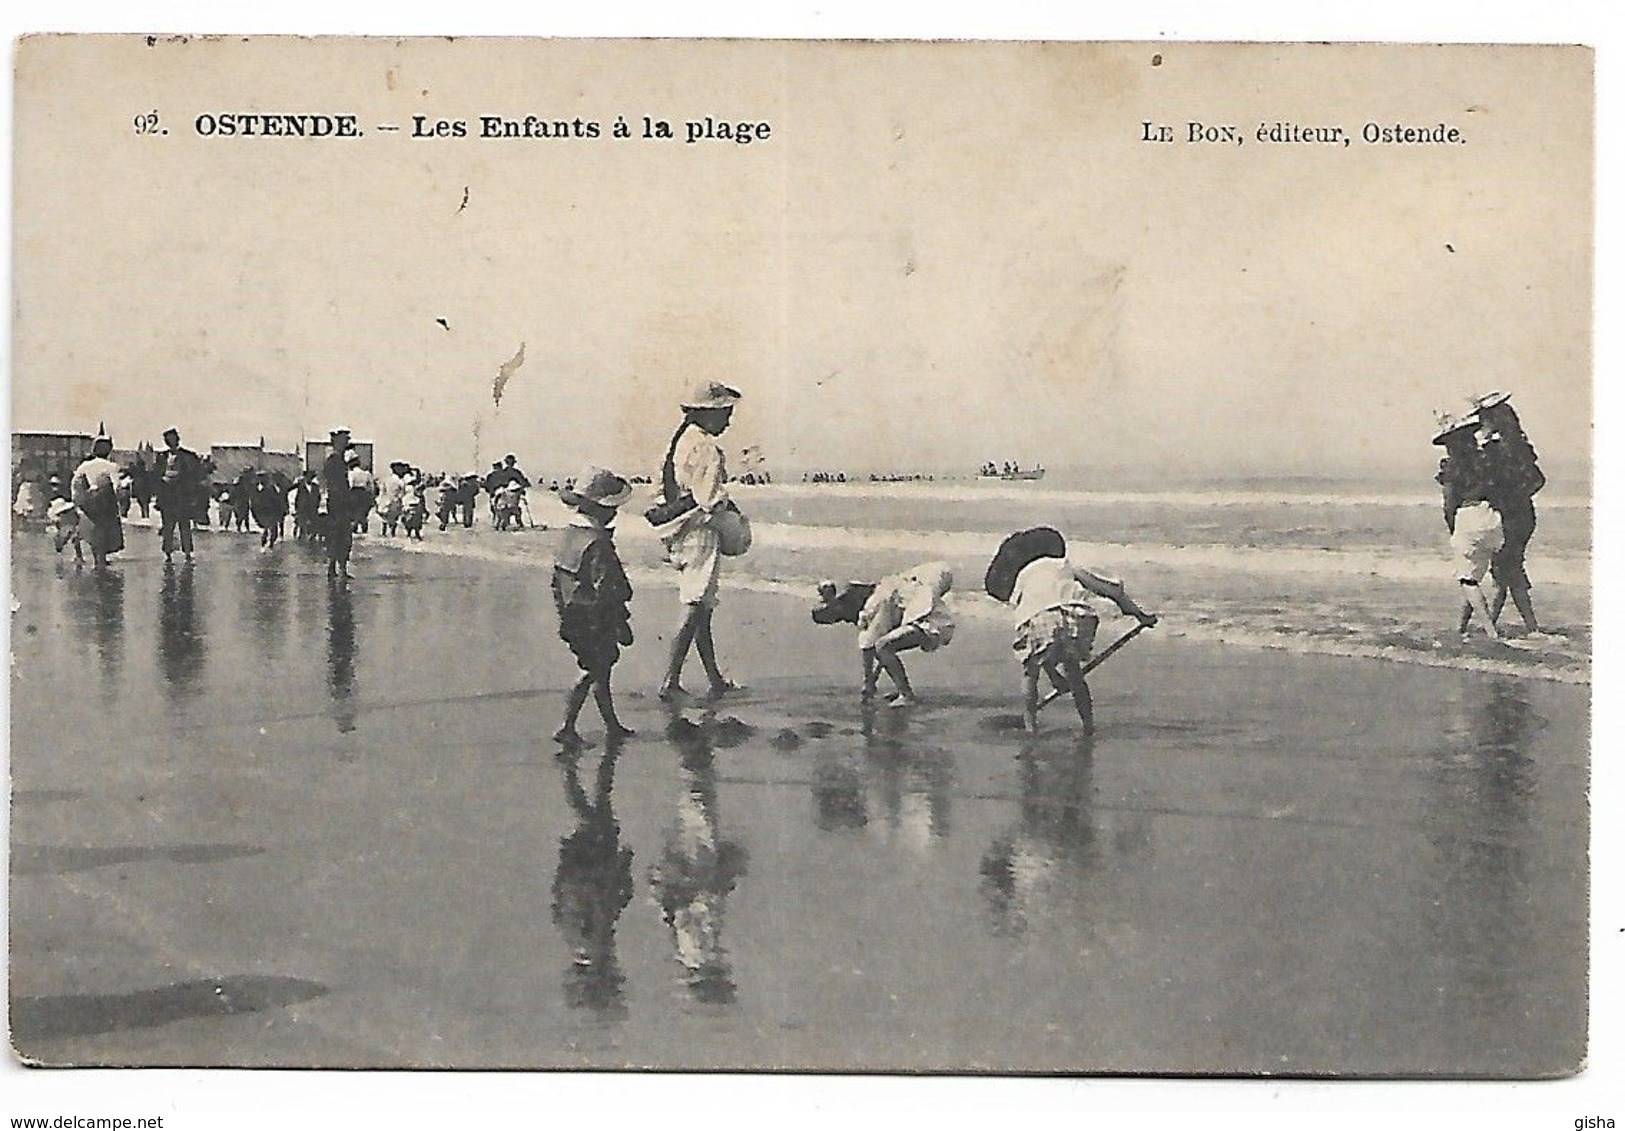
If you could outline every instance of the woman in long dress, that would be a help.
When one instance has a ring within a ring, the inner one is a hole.
[[[98,570],[105,569],[108,556],[123,550],[124,544],[117,489],[120,468],[111,459],[112,441],[105,437],[97,437],[92,446],[92,455],[75,469],[71,482],[71,499],[88,521],[83,525],[82,538],[91,550],[94,566]]]

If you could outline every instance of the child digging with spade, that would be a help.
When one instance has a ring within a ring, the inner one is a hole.
[[[989,594],[1013,606],[1016,631],[1013,646],[1021,661],[1024,675],[1024,722],[1028,732],[1037,732],[1040,707],[1039,679],[1044,674],[1058,692],[1070,692],[1085,733],[1094,732],[1092,698],[1082,668],[1091,655],[1099,620],[1090,603],[1091,596],[1107,597],[1126,615],[1135,617],[1143,627],[1154,627],[1158,618],[1142,609],[1127,593],[1122,583],[1070,563],[1063,535],[1048,527],[1038,527],[1011,535],[999,548],[984,580]]]

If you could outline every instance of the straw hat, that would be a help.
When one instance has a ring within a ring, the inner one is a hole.
[[[608,507],[615,507],[625,502],[631,495],[632,489],[627,480],[609,470],[599,467],[589,467],[575,478],[573,486],[560,491],[559,499],[567,505],[575,507],[587,502]]]
[[[1066,558],[1066,541],[1058,531],[1048,527],[1036,527],[1012,534],[1000,544],[990,564],[984,579],[985,590],[1000,602],[1009,602],[1017,576],[1028,565],[1041,558]]]
[[[1436,425],[1437,429],[1432,439],[1433,445],[1443,445],[1448,436],[1467,429],[1476,429],[1479,423],[1476,411],[1457,416],[1443,410],[1435,410]]]
[[[1470,404],[1475,411],[1479,411],[1497,406],[1508,401],[1512,396],[1511,392],[1497,390],[1489,392],[1470,398]]]
[[[859,613],[876,589],[874,584],[848,581],[840,583],[827,580],[819,584],[820,602],[811,612],[812,619],[816,624],[827,625],[843,623],[855,623]]]
[[[685,409],[725,409],[734,407],[743,396],[739,391],[725,384],[711,380],[702,380],[696,384],[690,395],[679,406]]]

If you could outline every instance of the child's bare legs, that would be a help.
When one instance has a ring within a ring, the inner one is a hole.
[[[660,698],[669,700],[681,696],[683,692],[680,685],[682,670],[691,646],[697,651],[709,682],[711,694],[720,695],[732,686],[721,673],[716,661],[712,628],[712,606],[701,602],[688,605],[678,630],[674,637],[667,672],[660,689]]]
[[[1497,624],[1502,611],[1509,593],[1528,633],[1535,633],[1540,631],[1534,610],[1527,580],[1520,579],[1509,586],[1497,581],[1494,600],[1490,602],[1491,613]]]
[[[1082,671],[1081,664],[1075,660],[1067,660],[1064,665],[1066,682],[1070,688],[1076,710],[1085,734],[1092,734],[1094,730],[1094,722],[1091,693]]]
[[[872,701],[876,693],[879,668],[875,648],[862,649],[862,658],[863,680],[860,701],[867,704]]]
[[[1040,701],[1039,690],[1039,680],[1042,669],[1041,665],[1033,663],[1024,666],[1024,720],[1027,731],[1036,733],[1038,729],[1038,714]]]
[[[661,698],[668,699],[682,693],[680,682],[683,667],[696,635],[699,620],[704,611],[704,605],[690,604],[685,606],[682,620],[672,642],[667,672],[660,689]]]
[[[890,702],[892,706],[907,706],[917,703],[905,669],[897,653],[924,646],[927,639],[925,632],[916,626],[906,626],[894,630],[883,637],[877,644],[875,651],[876,658],[896,686],[898,693]]]
[[[694,639],[695,647],[707,676],[710,695],[714,697],[720,696],[735,687],[722,675],[716,659],[712,627],[714,607],[709,605],[700,605],[701,616],[696,629]]]
[[[567,748],[578,747],[583,743],[576,729],[576,722],[589,692],[592,688],[594,678],[592,673],[583,673],[567,694],[565,715],[563,723],[553,737]]]
[[[605,726],[607,739],[627,738],[635,733],[618,719],[613,702],[610,683],[612,666],[605,667],[584,672],[567,695],[565,719],[554,737],[567,747],[577,747],[584,744],[576,728],[576,722],[590,692],[593,696]]]
[[[1475,581],[1461,580],[1464,593],[1464,600],[1458,624],[1458,632],[1465,637],[1474,612],[1479,613],[1482,617],[1488,633],[1492,639],[1500,639],[1500,634],[1481,586]]]
[[[594,697],[606,730],[606,737],[610,739],[631,737],[635,732],[621,723],[616,714],[611,695],[610,679],[611,669],[606,669],[599,673],[595,673],[592,677]]]

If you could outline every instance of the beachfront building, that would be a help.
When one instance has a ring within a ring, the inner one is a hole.
[[[89,458],[94,437],[89,434],[45,432],[18,432],[12,434],[12,469],[14,486],[25,476],[43,481],[53,474],[61,476],[65,480],[82,461]]]
[[[132,467],[139,458],[149,468],[153,467],[155,452],[154,446],[149,441],[143,441],[132,449],[115,448],[110,458],[117,464],[125,468]]]
[[[277,451],[266,448],[263,435],[256,444],[212,444],[208,454],[217,474],[229,478],[248,468],[258,471],[280,472],[291,481],[298,477],[301,469],[299,452],[293,451]]]

